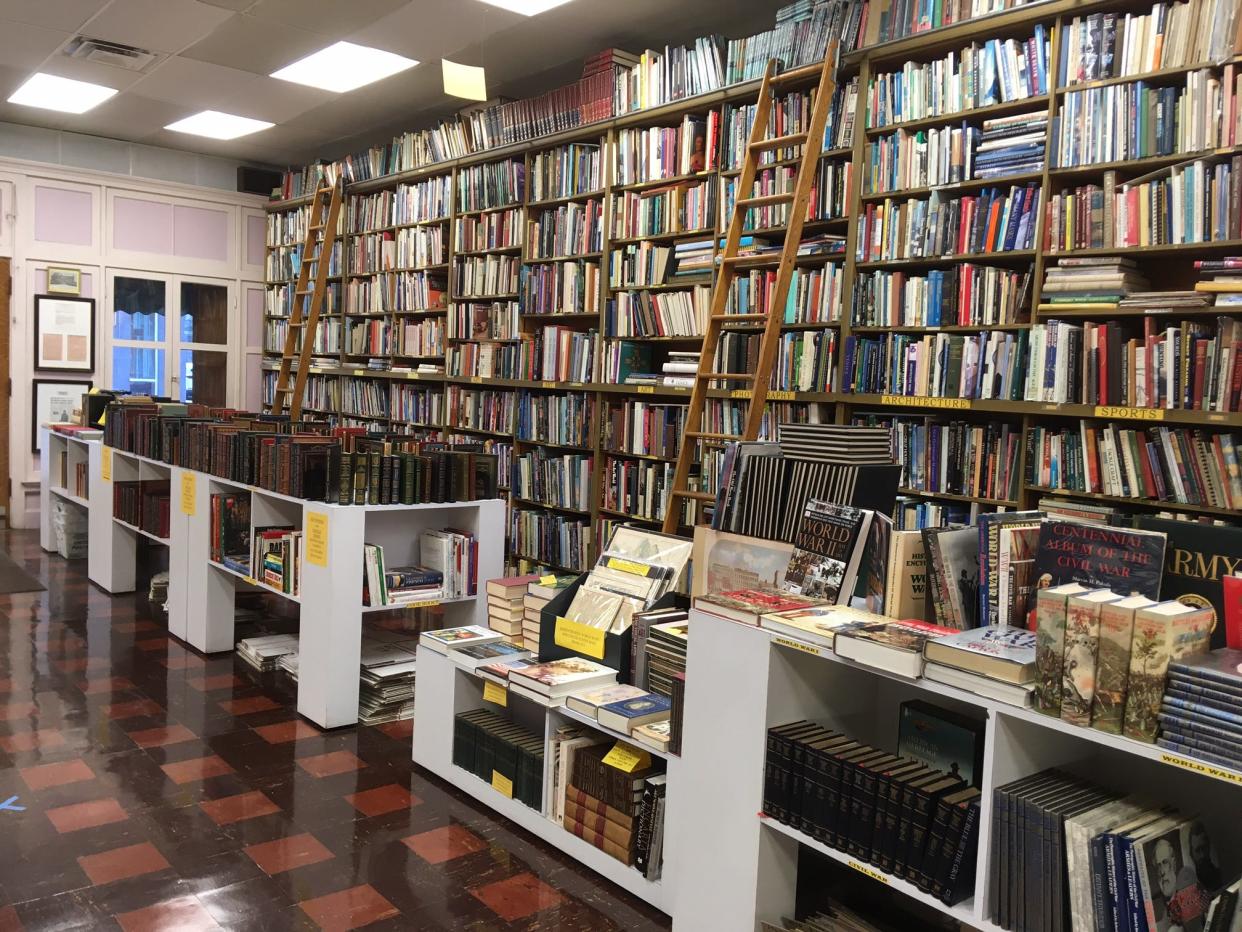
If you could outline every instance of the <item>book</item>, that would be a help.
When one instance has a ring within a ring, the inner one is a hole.
[[[465,626],[424,632],[420,635],[419,644],[438,653],[447,655],[450,651],[464,647],[495,643],[504,639],[501,634],[479,626]]]
[[[1047,517],[1041,524],[1035,571],[1037,589],[1069,583],[1079,583],[1089,588],[1106,588],[1123,595],[1140,594],[1152,599],[1159,599],[1166,540],[1165,533],[1091,524]]]
[[[883,603],[883,613],[890,618],[910,618],[922,620],[930,620],[926,615],[926,593],[927,581],[926,554],[921,533],[914,530],[892,530],[890,552],[887,570],[887,587]]]
[[[818,605],[804,608],[765,614],[760,617],[759,624],[762,628],[783,634],[800,641],[818,645],[830,649],[834,646],[836,635],[841,631],[854,626],[879,623],[884,620],[875,614],[841,605]]]
[[[763,615],[813,607],[826,604],[825,600],[800,595],[781,589],[752,588],[718,593],[710,593],[697,597],[694,601],[694,608],[726,619],[758,626]]]
[[[1031,707],[1034,689],[1033,684],[1015,685],[983,675],[927,660],[922,675],[926,679],[977,694],[986,698],[992,699],[1020,707]]]
[[[1204,917],[1212,898],[1224,887],[1224,880],[1207,826],[1203,820],[1182,818],[1174,826],[1147,831],[1136,846],[1134,867],[1140,891],[1140,906],[1149,929],[1164,929],[1176,926],[1185,929],[1202,929]]]
[[[834,642],[834,653],[899,675],[911,678],[918,678],[922,671],[924,646],[929,641],[950,633],[953,629],[914,620],[903,620],[870,624],[841,631]]]
[[[1035,709],[1059,718],[1063,681],[1065,630],[1068,598],[1089,591],[1086,586],[1071,582],[1065,584],[1040,588],[1036,592],[1036,676]]]
[[[553,698],[561,698],[570,693],[578,690],[615,683],[617,671],[585,658],[574,657],[536,664],[511,671],[509,678],[511,686],[518,686],[543,696]]]
[[[784,587],[795,594],[821,598],[833,603],[847,603],[854,591],[868,531],[874,516],[874,512],[812,498],[806,503],[794,542],[795,547],[784,577]]]
[[[625,684],[616,684],[572,693],[566,696],[566,707],[591,718],[595,719],[599,708],[614,702],[638,698],[647,695],[646,691],[636,686]]]
[[[1183,678],[1199,682],[1205,686],[1242,692],[1242,649],[1224,648],[1202,654],[1171,660],[1169,667],[1170,673],[1175,673]]]
[[[1063,656],[1060,717],[1065,721],[1082,726],[1089,725],[1096,684],[1096,658],[1099,635],[1099,617],[1102,606],[1118,600],[1119,596],[1107,590],[1096,590],[1092,592],[1069,596],[1067,604]]]
[[[1121,734],[1125,702],[1128,690],[1134,611],[1156,604],[1151,599],[1137,595],[1101,604],[1098,622],[1099,629],[1095,663],[1095,680],[1090,721],[1092,728],[1114,734]]]
[[[628,734],[638,725],[668,719],[671,707],[671,700],[663,696],[649,693],[643,696],[616,701],[600,707],[597,713],[597,719],[601,725]]]
[[[1130,671],[1123,723],[1123,733],[1128,737],[1151,743],[1155,740],[1158,727],[1158,715],[1164,695],[1169,663],[1207,652],[1210,639],[1212,613],[1210,609],[1194,609],[1175,600],[1140,609],[1135,612]]]
[[[964,630],[976,627],[978,611],[979,563],[978,531],[974,527],[925,529],[924,535],[928,556],[936,582],[936,592],[940,607],[937,613],[937,622],[951,628]]]
[[[514,646],[503,641],[484,644],[473,643],[466,646],[457,647],[450,651],[449,655],[454,662],[465,669],[473,671],[484,665],[530,659],[531,652]]]
[[[929,641],[923,651],[927,660],[1015,685],[1024,685],[1034,681],[1036,666],[1036,634],[1032,631],[1006,625],[993,625],[950,634]]]
[[[1135,526],[1141,529],[1165,533],[1167,540],[1161,593],[1164,598],[1176,599],[1195,608],[1210,607],[1213,611],[1212,648],[1226,647],[1224,579],[1242,569],[1242,528],[1166,519],[1141,514],[1135,521]]]
[[[539,574],[527,574],[529,575],[507,577],[489,580],[486,585],[486,593],[489,598],[494,597],[505,600],[511,600],[519,599],[528,591],[528,587],[540,579]]]
[[[970,786],[978,785],[981,775],[985,721],[920,700],[909,700],[900,704],[897,753],[958,777]]]
[[[638,743],[660,751],[669,751],[672,732],[672,723],[670,719],[662,719],[635,726],[630,734]]]

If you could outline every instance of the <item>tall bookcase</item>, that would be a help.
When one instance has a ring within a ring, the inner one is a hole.
[[[843,58],[837,79],[844,104],[829,130],[807,236],[831,232],[845,237],[844,252],[799,257],[803,288],[813,279],[815,300],[787,311],[784,348],[768,403],[775,420],[849,421],[876,417],[955,437],[948,454],[970,465],[961,488],[946,489],[909,468],[901,490],[906,501],[981,507],[1033,507],[1043,495],[1197,517],[1236,517],[1223,508],[1044,488],[1028,478],[1033,430],[1099,424],[1240,432],[1242,414],[1185,408],[1141,408],[1027,401],[1017,397],[959,398],[852,389],[850,340],[934,337],[939,334],[1023,337],[1009,352],[1023,352],[1031,326],[1048,320],[1103,321],[1127,316],[1066,309],[1039,311],[1044,273],[1061,258],[1131,257],[1158,290],[1190,288],[1194,260],[1238,253],[1242,239],[1139,247],[1110,246],[1054,251],[1045,248],[1047,205],[1055,193],[1082,185],[1117,186],[1195,156],[1221,161],[1242,153],[1242,145],[1065,167],[1051,164],[1058,145],[1057,120],[1072,93],[1124,85],[1184,86],[1192,74],[1230,81],[1242,59],[1161,68],[1064,86],[1059,79],[1063,32],[1078,18],[1099,12],[1147,14],[1149,5],[1051,0],[1016,8],[866,48]],[[334,410],[347,420],[487,443],[538,480],[539,496],[511,494],[509,555],[514,563],[582,569],[614,522],[633,521],[655,527],[662,516],[659,491],[669,481],[689,389],[657,385],[625,385],[616,377],[622,358],[658,372],[669,352],[704,349],[692,330],[660,334],[633,325],[629,312],[640,303],[675,295],[703,320],[710,278],[685,276],[647,286],[613,273],[629,254],[696,241],[718,245],[728,214],[756,81],[537,139],[349,186],[349,222],[343,254],[345,282],[356,281],[357,199],[438,178],[454,190],[450,216],[435,218],[448,237],[445,347],[446,373],[368,370],[366,358],[344,353],[312,372],[339,393]],[[1027,40],[1039,29],[1048,41],[1047,93],[882,125],[869,114],[869,89],[880,76],[937,60],[990,39]],[[869,208],[1027,187],[1040,194],[1028,248],[929,256],[883,253],[860,260],[860,230]],[[866,178],[876,142],[897,133],[923,134],[1024,114],[1046,118],[1044,166],[1036,172],[879,191]],[[896,272],[908,278],[970,267],[1001,282],[1029,274],[1028,294],[1009,314],[975,324],[875,323],[856,315],[856,296],[872,276]],[[546,219],[599,204],[601,237],[558,256],[540,247]],[[514,204],[462,200],[471,179],[498,166],[521,164],[525,182]],[[638,133],[664,128],[675,156],[647,174],[621,174],[622,159]],[[553,339],[591,347],[590,380],[565,379],[541,366]],[[706,431],[739,425],[751,392],[723,387],[711,391]],[[465,272],[509,259],[516,268],[517,286],[491,292],[462,290]],[[716,120],[715,145],[695,171],[682,171],[680,134]],[[522,216],[510,239],[479,245],[463,236],[493,214]],[[760,194],[783,190],[796,150],[772,153],[756,184]],[[813,67],[778,111],[789,133],[797,127],[797,95],[807,95],[816,77]],[[383,414],[365,416],[345,400],[358,382],[372,386]],[[1238,315],[1237,306],[1164,314],[1170,322]],[[781,236],[785,219],[776,209],[748,233],[771,239]],[[701,471],[709,486],[719,468],[719,449],[701,450]],[[513,361],[490,376],[473,367],[487,345],[493,359]],[[557,173],[549,166],[588,163],[598,147],[598,172]],[[412,391],[429,400],[416,417],[394,399]],[[480,340],[473,331],[479,307],[489,307],[488,333]],[[750,275],[748,303],[761,302],[762,269]],[[272,217],[287,217],[302,202],[286,201],[269,206]],[[586,287],[586,266],[598,262],[597,294]],[[580,269],[580,287],[563,290],[568,268]],[[808,370],[799,361],[809,352],[826,357]],[[975,471],[972,449],[992,454]],[[390,356],[398,366],[434,361]],[[347,296],[345,321],[355,319]]]

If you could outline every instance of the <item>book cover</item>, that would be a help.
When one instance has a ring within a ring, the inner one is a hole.
[[[836,635],[841,631],[851,627],[880,622],[880,618],[871,613],[840,605],[819,605],[787,611],[763,614],[759,620],[760,627],[800,640],[830,648],[834,646]]]
[[[1099,615],[1102,605],[1119,600],[1118,596],[1106,589],[1071,597],[1067,601],[1062,672],[1061,705],[1060,717],[1065,721],[1082,726],[1089,725],[1095,690],[1096,654],[1099,635]]]
[[[1162,597],[1176,599],[1195,608],[1211,608],[1214,616],[1212,648],[1226,647],[1224,578],[1242,571],[1242,528],[1165,519],[1144,515],[1136,519],[1135,526],[1141,529],[1165,533],[1167,540],[1162,587]]]
[[[1035,707],[1040,711],[1053,716],[1060,715],[1065,627],[1067,603],[1069,597],[1087,591],[1085,586],[1073,582],[1062,585],[1036,590],[1036,680]]]
[[[863,547],[874,512],[816,499],[811,499],[806,504],[794,543],[794,550],[784,578],[785,588],[796,594],[826,599],[831,602],[846,602],[852,594]]]
[[[648,695],[646,691],[637,686],[625,684],[615,684],[566,696],[566,707],[594,719],[598,709],[611,703],[637,698]]]
[[[1168,668],[1171,661],[1207,652],[1211,628],[1211,612],[1207,609],[1196,610],[1177,601],[1170,601],[1136,611],[1131,651],[1130,673],[1124,715],[1123,733],[1128,737],[1149,743],[1154,742],[1158,728],[1158,716],[1165,689]]]
[[[1101,605],[1099,616],[1099,633],[1096,657],[1096,682],[1091,714],[1091,727],[1113,734],[1121,734],[1125,701],[1128,686],[1134,615],[1137,609],[1148,607],[1156,603],[1143,596],[1132,596]]]
[[[976,627],[978,616],[979,560],[978,530],[973,527],[948,529],[938,529],[931,537],[939,551],[941,574],[940,589],[948,595],[948,612],[944,623],[948,626],[963,630]]]
[[[901,703],[897,754],[951,774],[972,786],[977,786],[980,780],[985,726],[985,721],[960,714],[922,700],[911,700]]]
[[[1141,906],[1146,915],[1147,927],[1154,932],[1173,929],[1191,930],[1204,928],[1204,917],[1211,899],[1222,889],[1224,882],[1207,826],[1202,820],[1186,820],[1162,832],[1145,835],[1140,842],[1136,866],[1140,866]]]
[[[834,644],[834,653],[908,677],[918,677],[922,669],[924,645],[931,640],[952,633],[953,629],[913,620],[901,621],[890,621],[853,627],[839,632]]]
[[[890,565],[890,553],[893,531],[893,520],[887,515],[874,513],[867,537],[860,576],[852,602],[872,613],[897,617],[902,617],[886,611],[886,599],[888,595],[888,577]]]
[[[1034,681],[1036,662],[1036,632],[1013,626],[994,625],[953,633],[929,642],[924,650],[927,659],[968,671],[982,674],[1001,681],[1016,684],[1025,684]]]
[[[798,595],[784,590],[764,588],[752,588],[704,595],[694,599],[694,608],[722,617],[751,624],[758,624],[761,615],[807,608],[825,604],[824,600]]]
[[[921,532],[893,530],[892,534],[889,563],[887,571],[887,591],[884,601],[884,614],[892,618],[910,618],[928,621],[926,592],[928,584],[926,553]]]
[[[635,726],[658,720],[667,718],[671,709],[671,702],[667,697],[650,693],[643,696],[622,700],[598,708],[597,719],[602,726],[614,728],[628,734]]]
[[[695,527],[691,596],[696,597],[708,593],[755,588],[778,588],[783,581],[794,546],[784,541],[773,541],[741,536],[700,525]]]
[[[1170,663],[1170,672],[1176,672],[1184,676],[1203,681],[1204,685],[1211,686],[1215,684],[1236,690],[1242,690],[1242,649],[1226,648],[1212,651],[1203,655],[1176,660]]]
[[[1165,533],[1093,524],[1048,517],[1041,524],[1035,570],[1035,583],[1037,590],[1068,583],[1079,583],[1088,588],[1107,588],[1121,595],[1140,594],[1152,599],[1159,599],[1166,544]]]

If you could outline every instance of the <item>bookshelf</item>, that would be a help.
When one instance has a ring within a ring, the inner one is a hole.
[[[799,258],[799,271],[821,303],[798,303],[786,330],[788,361],[820,353],[823,365],[781,368],[767,404],[777,419],[847,422],[872,416],[956,431],[1004,427],[1017,444],[992,454],[1011,468],[1017,484],[948,490],[932,484],[903,481],[902,495],[929,505],[1030,508],[1043,496],[1108,505],[1105,493],[1048,487],[1028,477],[1028,438],[1041,426],[1183,427],[1206,436],[1242,429],[1242,413],[1188,408],[1150,408],[1027,400],[1021,385],[1011,383],[966,397],[877,378],[856,379],[850,365],[859,344],[878,354],[922,343],[928,358],[948,343],[977,339],[984,350],[1020,360],[1034,328],[1051,320],[1102,323],[1107,316],[1071,308],[1039,309],[1045,274],[1063,258],[1127,256],[1140,263],[1155,290],[1186,289],[1194,280],[1193,261],[1242,251],[1242,230],[1212,241],[1050,248],[1047,213],[1054,196],[1087,185],[1112,189],[1195,158],[1232,168],[1242,141],[1202,120],[1180,140],[1194,151],[1138,148],[1131,158],[1068,165],[1053,161],[1063,146],[1059,121],[1088,94],[1120,93],[1138,84],[1168,94],[1218,81],[1232,89],[1242,58],[1203,63],[1182,58],[1156,68],[1132,54],[1115,74],[1068,82],[1061,68],[1070,35],[1091,14],[1147,15],[1151,10],[1116,0],[1049,0],[1005,9],[976,4],[974,18],[867,46],[842,57],[839,78],[843,103],[826,140],[815,210],[805,234],[832,233],[845,237],[844,252]],[[352,422],[480,439],[516,463],[587,457],[592,464],[587,505],[515,496],[509,507],[510,560],[516,570],[541,565],[578,570],[616,521],[656,525],[671,453],[629,442],[618,429],[658,407],[661,424],[689,399],[681,386],[617,384],[622,346],[657,373],[671,352],[702,350],[697,314],[710,292],[710,278],[681,277],[652,284],[612,274],[626,262],[697,240],[717,244],[727,218],[747,116],[759,83],[753,80],[529,140],[469,154],[347,186],[353,197],[451,175],[454,192],[448,260],[452,271],[514,257],[520,287],[484,296],[492,302],[518,305],[517,342],[497,341],[524,362],[490,376],[477,375],[475,341],[457,339],[463,320],[446,324],[445,372],[369,371],[362,356],[320,360],[325,390],[364,380],[389,404],[389,418],[362,417],[355,408],[325,407]],[[1040,166],[986,178],[942,176],[940,185],[915,175],[906,186],[868,182],[868,160],[885,138],[948,133],[1027,115],[1040,123],[1046,157]],[[991,39],[1025,50],[1042,38],[1047,47],[1036,70],[1044,79],[1002,91],[1000,101],[922,99],[921,109],[872,117],[873,90],[905,71],[944,75]],[[991,189],[1030,213],[1022,238],[967,242],[910,253],[906,221],[917,203],[960,211],[986,203]],[[522,206],[527,235],[484,250],[461,249],[458,226],[518,210],[516,202],[493,210],[459,199],[465,180],[492,166],[525,164]],[[917,278],[942,284],[955,276],[972,281],[971,292],[1004,295],[951,321],[862,313],[865,298]],[[557,255],[533,248],[530,233],[549,212],[565,215],[599,201],[603,234],[579,251]],[[540,283],[563,281],[566,267],[599,263],[599,293],[593,307],[580,289],[551,316]],[[552,337],[594,345],[589,379],[541,370]],[[723,385],[710,393],[709,430],[739,422],[750,393]],[[1122,494],[1114,504],[1191,516],[1231,517],[1209,503],[1144,500]],[[815,80],[812,66],[775,109],[787,133],[798,128],[799,102]],[[794,151],[773,152],[756,182],[756,194],[779,192]],[[598,146],[599,175],[558,175],[560,187],[544,184],[543,172],[560,158],[589,161]],[[699,122],[714,130],[702,166],[682,164],[684,133]],[[522,414],[555,405],[567,421],[551,436],[522,423]],[[392,398],[408,391],[443,400],[410,420]],[[641,164],[641,140],[661,133],[671,156],[658,166]],[[1236,307],[1167,312],[1169,322],[1237,315]],[[749,233],[779,239],[785,219],[776,207]],[[479,301],[448,281],[450,317]],[[873,217],[900,210],[900,224],[867,241]],[[709,487],[719,468],[718,450],[701,450],[700,469]],[[747,280],[754,301],[762,289],[763,262],[756,259]],[[270,205],[274,216],[298,210],[299,200]],[[665,307],[670,326],[653,330],[650,319]],[[354,233],[346,230],[345,265],[349,276]],[[1138,315],[1123,308],[1114,316],[1123,322]],[[742,340],[746,321],[728,327]],[[1016,300],[1024,276],[1029,277],[1024,300]]]

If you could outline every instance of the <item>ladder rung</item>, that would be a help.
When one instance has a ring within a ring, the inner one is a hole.
[[[759,254],[748,254],[721,258],[721,264],[731,267],[761,266],[775,264],[781,260],[782,254],[770,252]]]
[[[303,328],[307,326],[307,321],[289,321],[289,327],[294,328]]]
[[[769,315],[762,313],[749,313],[745,314],[728,314],[712,315],[710,319],[725,322],[731,322],[751,320],[766,320]]]
[[[326,228],[327,224],[317,224],[315,225],[311,225],[307,228],[312,231],[322,230]]]
[[[755,379],[755,375],[748,373],[698,373],[697,378],[710,381],[725,380],[752,381]]]
[[[713,440],[730,441],[743,439],[740,435],[713,433],[709,432],[691,431],[686,431],[687,438],[702,440]]]
[[[738,208],[749,209],[792,202],[795,196],[793,192],[786,192],[775,194],[765,195],[757,197],[739,199],[736,203]]]
[[[312,288],[311,290],[299,290],[295,291],[295,295],[303,296],[306,295],[310,295],[314,293]]]
[[[701,501],[705,501],[716,502],[717,495],[711,493],[698,491],[674,489],[671,494],[675,497],[686,498]]]
[[[777,86],[802,81],[821,74],[826,63],[816,63],[776,74],[771,78],[770,85]]]
[[[763,139],[749,146],[751,151],[768,151],[800,145],[808,141],[808,133],[795,133],[784,136]]]

